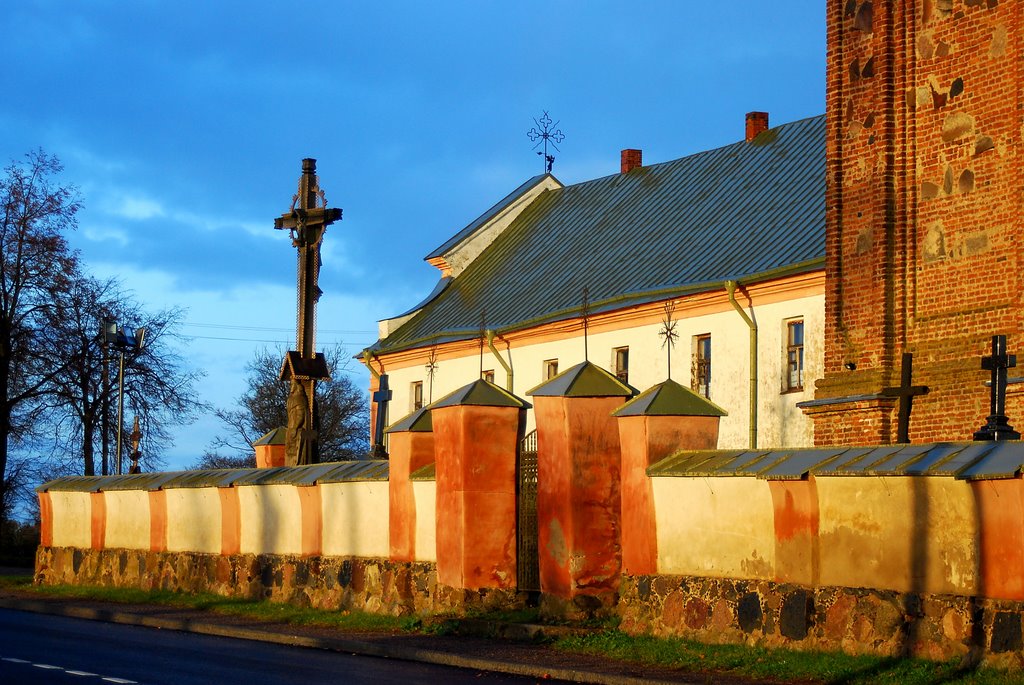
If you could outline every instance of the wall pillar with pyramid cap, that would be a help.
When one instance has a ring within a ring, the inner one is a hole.
[[[458,590],[516,589],[517,539],[516,458],[525,423],[526,402],[486,380],[478,380],[429,405],[435,440],[436,496],[436,546],[438,583]]]
[[[621,493],[622,573],[630,575],[651,575],[657,573],[657,535],[654,498],[651,480],[646,471],[649,466],[681,449],[716,449],[720,418],[727,413],[707,399],[671,379],[650,388],[615,411],[621,447]]]
[[[286,455],[286,428],[277,428],[270,431],[253,443],[257,468],[266,468],[284,466]]]
[[[617,599],[621,564],[620,547],[620,470],[619,433],[611,413],[636,391],[591,362],[584,362],[569,369],[530,391],[534,398],[537,427],[538,473],[537,516],[539,566],[543,608],[553,614],[576,610],[592,611],[613,605]]]
[[[410,475],[417,470],[435,461],[434,438],[430,411],[424,408],[412,413],[386,429],[390,436],[389,507],[389,554],[392,561],[410,562],[416,560],[416,503]]]

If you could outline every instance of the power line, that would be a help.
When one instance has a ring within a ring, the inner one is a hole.
[[[266,327],[235,325],[202,323],[187,322],[182,324],[183,326],[205,328],[251,331],[272,332],[292,332],[294,328],[274,327]],[[367,329],[359,330],[330,329],[318,329],[319,333],[338,334],[372,334],[377,332]]]
[[[193,335],[189,334],[181,334],[181,338],[189,340],[199,339],[204,340],[210,340],[257,343],[289,345],[293,344],[295,340],[271,339],[263,339],[241,338],[214,336]],[[323,343],[329,345],[338,345],[356,347],[366,347],[372,343],[353,342],[343,341],[335,341]]]

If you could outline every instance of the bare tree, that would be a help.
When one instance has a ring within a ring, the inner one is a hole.
[[[46,337],[50,332],[45,324],[49,309],[57,294],[65,290],[76,275],[77,258],[66,242],[65,233],[76,228],[76,215],[81,205],[75,187],[59,184],[56,178],[62,170],[59,160],[40,151],[28,153],[22,162],[11,162],[0,181],[0,343],[0,518],[7,512],[8,458],[12,443],[22,439],[33,424],[35,406],[59,368],[54,368],[50,359],[40,353],[47,348]]]
[[[96,471],[96,447],[105,458],[108,444],[115,444],[116,418],[109,410],[116,400],[119,353],[104,342],[100,333],[103,320],[126,322],[133,328],[146,328],[145,343],[140,350],[128,350],[124,357],[124,393],[126,408],[122,429],[124,435],[128,434],[133,416],[139,416],[143,437],[141,448],[146,469],[151,470],[163,464],[160,452],[169,439],[168,427],[190,422],[198,410],[204,407],[195,395],[195,384],[201,374],[186,368],[180,356],[168,342],[182,318],[182,310],[176,309],[147,312],[112,279],[101,281],[89,276],[81,276],[60,294],[49,311],[54,364],[63,359],[60,371],[52,380],[47,398],[46,424],[52,429],[54,443],[53,458],[59,460],[61,454],[76,455],[74,470],[92,476]],[[127,439],[122,441],[121,463],[125,463],[129,446]],[[101,471],[105,474],[115,469],[104,460]],[[109,464],[116,464],[116,453]]]
[[[225,433],[215,438],[207,452],[194,468],[253,465],[253,442],[269,431],[287,425],[286,405],[290,383],[278,379],[285,353],[283,349],[264,349],[256,353],[247,366],[247,388],[234,408],[214,410],[225,429]],[[339,461],[361,458],[368,450],[369,419],[368,403],[363,391],[346,371],[348,361],[341,346],[332,346],[324,352],[332,380],[317,384],[316,398],[319,405],[320,423],[319,440],[321,461]]]

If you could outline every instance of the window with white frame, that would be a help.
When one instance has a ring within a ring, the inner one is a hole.
[[[691,388],[700,395],[710,399],[711,367],[711,334],[704,334],[693,337],[692,373]]]
[[[420,409],[424,406],[423,399],[423,381],[415,381],[411,383],[410,392],[411,401],[410,406],[411,411],[415,411]]]
[[[615,376],[624,383],[628,383],[629,369],[629,347],[619,347],[613,349],[613,367]]]
[[[544,361],[542,371],[544,380],[549,380],[558,374],[558,359],[550,359]]]
[[[494,383],[495,376],[493,368],[490,370],[484,370],[481,375],[482,379],[490,383]]]
[[[785,356],[786,362],[784,382],[784,390],[788,392],[802,390],[804,385],[804,322],[802,318],[786,320],[786,341]]]

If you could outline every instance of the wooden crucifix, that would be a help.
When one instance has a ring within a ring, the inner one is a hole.
[[[997,335],[992,337],[992,354],[982,358],[981,368],[991,372],[990,404],[990,414],[985,425],[978,431],[974,433],[974,440],[1019,440],[1022,435],[1010,426],[1005,411],[1005,404],[1007,384],[1007,370],[1016,366],[1016,356],[1007,353],[1006,335]]]
[[[909,443],[909,429],[913,398],[919,395],[926,395],[929,391],[929,387],[912,385],[912,353],[907,352],[902,354],[901,367],[901,385],[897,387],[884,388],[881,393],[884,397],[895,397],[899,398],[897,418],[897,443]]]
[[[286,465],[312,464],[319,461],[318,435],[319,419],[315,397],[316,381],[330,379],[324,356],[315,352],[316,304],[322,292],[318,286],[318,275],[321,263],[320,248],[327,226],[342,218],[342,209],[328,208],[324,194],[318,184],[315,159],[302,159],[302,171],[297,194],[293,197],[291,210],[275,220],[274,228],[289,231],[293,246],[297,249],[297,322],[296,349],[287,353],[282,367],[280,378],[291,382],[287,406],[288,425],[286,431]]]

